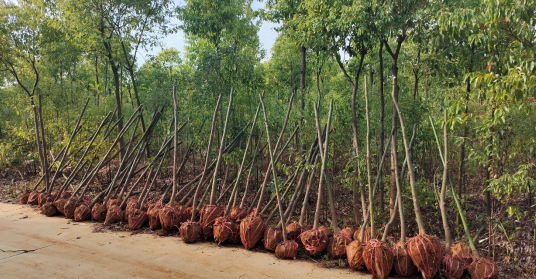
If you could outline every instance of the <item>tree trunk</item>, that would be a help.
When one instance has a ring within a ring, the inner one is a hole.
[[[379,67],[380,89],[380,139],[379,150],[383,150],[384,146],[385,133],[384,129],[385,117],[385,111],[384,88],[384,83],[383,60],[383,42],[380,41],[379,60]],[[379,185],[380,205],[379,203],[380,209],[380,214],[383,215],[384,207],[384,195],[383,172],[383,168],[378,168],[378,179],[380,179]],[[378,155],[378,161],[379,163],[382,155],[381,151]]]
[[[42,96],[40,93],[38,96],[38,115],[41,137],[41,141],[43,157],[43,169],[45,173],[45,182],[48,194],[49,193],[50,193],[52,186],[53,185],[50,185],[48,169],[49,165],[48,163],[47,150],[45,136],[43,119],[42,114]]]
[[[109,59],[110,65],[112,70],[114,82],[114,92],[116,104],[116,115],[118,124],[117,125],[117,129],[118,133],[123,129],[122,108],[120,92],[119,69],[118,65],[114,62],[110,54]],[[122,136],[119,140],[119,149],[121,150],[120,155],[121,160],[123,159],[125,155],[125,151],[121,148],[124,146],[124,140]]]
[[[300,114],[301,112],[299,127],[300,125],[300,132],[302,135],[302,139],[303,137],[303,130],[304,132],[303,125],[304,114],[305,104],[305,89],[306,67],[306,49],[305,45],[300,47],[301,53],[301,61],[300,82],[300,92],[301,96],[300,105]],[[300,145],[299,153],[301,154],[301,153],[305,148],[304,146]]]

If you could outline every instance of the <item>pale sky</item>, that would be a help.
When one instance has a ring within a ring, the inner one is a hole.
[[[177,49],[181,53],[181,57],[184,53],[185,47],[185,40],[184,33],[181,29],[177,33],[166,36],[161,39],[163,46],[161,47],[156,47],[152,50],[148,52],[141,50],[138,55],[138,61],[140,66],[147,59],[148,55],[154,55],[158,54],[161,50],[172,47]],[[273,28],[279,26],[279,24],[267,21],[263,21],[258,33],[261,46],[265,51],[266,55],[265,60],[271,57],[271,49],[274,43],[277,36],[277,32]],[[252,9],[256,10],[264,7],[266,3],[262,3],[262,0],[255,0],[252,5]],[[184,5],[184,2],[181,0],[175,0],[178,5]],[[174,24],[178,24],[181,22],[175,18],[172,22]]]

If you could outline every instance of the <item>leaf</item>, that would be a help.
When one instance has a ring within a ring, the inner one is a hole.
[[[509,206],[506,211],[508,213],[509,217],[512,217],[516,212],[516,208],[512,206]]]

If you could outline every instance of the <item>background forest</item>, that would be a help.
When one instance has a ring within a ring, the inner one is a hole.
[[[120,137],[116,150],[123,156],[130,139],[152,131],[144,156],[148,161],[172,133],[175,91],[177,123],[185,125],[178,134],[178,155],[192,152],[179,183],[185,183],[203,170],[205,157],[218,158],[213,184],[224,190],[242,170],[242,156],[253,157],[251,171],[242,175],[256,190],[270,173],[270,154],[262,110],[259,114],[259,94],[264,98],[272,144],[286,124],[286,133],[281,142],[284,151],[266,188],[267,199],[294,184],[287,182],[304,167],[313,170],[311,180],[323,180],[323,168],[334,196],[333,205],[341,224],[358,227],[370,212],[372,226],[384,229],[392,214],[396,217],[397,182],[400,186],[408,237],[418,233],[417,226],[425,228],[428,234],[445,237],[441,211],[446,213],[453,239],[466,241],[466,235],[452,195],[459,197],[480,255],[496,261],[504,278],[536,277],[534,262],[536,255],[536,98],[536,1],[510,0],[437,1],[433,0],[376,1],[348,0],[265,0],[265,9],[253,11],[250,0],[186,0],[181,6],[169,0],[54,0],[0,0],[0,171],[18,170],[14,180],[37,180],[47,168],[46,189],[64,163],[54,160],[66,145],[69,156],[78,157],[105,116],[117,124],[84,159],[89,163],[102,158],[129,118],[141,106],[140,123]],[[140,62],[140,51],[158,48],[161,38],[180,29],[186,34],[185,54],[171,47]],[[260,47],[258,32],[261,19],[280,23],[270,59]],[[309,148],[318,138],[317,125],[330,129],[327,152],[315,160],[308,160]],[[157,184],[172,177],[173,155],[165,155]],[[415,199],[420,203],[424,222],[419,225],[413,213]],[[327,201],[319,223],[328,224],[333,221]],[[238,137],[240,142],[233,152],[222,152],[222,147]],[[400,222],[395,218],[391,233],[399,238]],[[282,196],[284,204],[291,200],[292,189]],[[212,134],[210,122],[216,106],[217,113]],[[251,133],[252,148],[246,148]],[[151,124],[157,113],[161,120]],[[310,211],[317,197],[313,193]],[[172,24],[172,19],[181,20],[179,25]],[[257,161],[252,155],[260,149]],[[85,105],[84,117],[78,120]]]

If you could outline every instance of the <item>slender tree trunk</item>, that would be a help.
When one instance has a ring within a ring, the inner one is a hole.
[[[366,158],[367,178],[367,182],[369,190],[369,215],[370,220],[371,232],[375,233],[375,218],[373,188],[371,176],[372,176],[371,169],[370,135],[370,120],[369,103],[367,89],[367,80],[365,76],[365,90],[364,95],[365,99],[366,119]]]
[[[281,199],[279,191],[279,188],[277,180],[277,174],[274,166],[272,169],[272,174],[274,178],[273,181],[277,199],[279,212],[281,221],[283,240],[285,241],[287,240],[286,231],[285,221],[283,211]],[[263,110],[265,122],[267,140],[269,149],[270,160],[272,165],[274,165],[277,163],[274,159],[274,151],[272,148],[269,130],[269,124],[266,110],[263,98],[259,95],[260,100]]]
[[[399,118],[402,133],[402,137],[406,154],[406,158],[407,162],[410,179],[410,186],[412,194],[414,209],[416,220],[418,227],[420,235],[426,232],[425,231],[417,195],[415,174],[413,167],[410,144],[407,138],[404,119],[402,112],[395,98],[393,96],[393,102],[395,106],[395,110],[398,114],[398,120]]]
[[[173,121],[174,125],[173,134],[173,171],[172,192],[170,202],[170,206],[174,206],[175,200],[176,200],[177,186],[178,179],[177,174],[177,159],[178,155],[177,144],[177,129],[178,125],[177,120],[177,107],[178,107],[176,95],[176,90],[174,85],[173,87],[173,102],[174,106],[173,115]],[[140,115],[141,121],[143,126],[143,116]],[[145,128],[143,128],[143,129],[145,133]]]
[[[116,104],[116,115],[118,123],[117,125],[117,129],[118,133],[122,130],[123,126],[122,113],[122,106],[120,92],[120,91],[119,68],[113,60],[110,54],[109,58],[114,80],[114,93]],[[124,140],[122,136],[119,140],[119,148],[121,151],[124,144]],[[121,161],[123,159],[125,155],[125,151],[124,150],[120,152]]]
[[[229,100],[228,108],[223,129],[218,155],[214,172],[212,187],[210,199],[210,204],[215,204],[216,198],[216,188],[220,165],[224,147],[225,147],[225,139],[228,126],[229,118],[231,111],[232,104],[233,100],[233,90],[231,89]]]
[[[304,132],[303,125],[304,114],[305,104],[305,89],[306,67],[306,49],[305,45],[300,47],[301,53],[301,61],[300,82],[300,92],[301,96],[300,105],[300,114],[301,112],[299,127],[300,125],[300,132],[303,138],[303,130]],[[300,154],[304,150],[304,146],[300,145],[300,150],[299,148]]]
[[[191,220],[195,220],[196,214],[196,210],[197,204],[196,204],[199,191],[204,181],[204,179],[207,174],[207,169],[209,164],[210,156],[210,150],[211,150],[214,133],[217,119],[218,109],[220,105],[222,97],[222,94],[220,94],[217,101],[216,106],[214,110],[212,121],[211,129],[208,142],[207,151],[204,168],[202,175],[196,188],[192,202],[192,215]]]
[[[383,150],[384,146],[385,134],[384,128],[385,118],[385,111],[384,88],[384,81],[383,58],[383,42],[380,41],[379,60],[379,67],[380,89],[380,142],[379,146],[380,146],[379,150]],[[384,208],[384,195],[383,172],[383,168],[378,168],[378,176],[380,180],[379,184],[380,206],[380,214],[384,215],[383,214]],[[378,155],[378,161],[379,163],[382,155],[381,151]]]
[[[45,182],[48,194],[49,193],[50,193],[52,186],[53,185],[50,185],[48,169],[48,165],[47,148],[45,136],[43,119],[42,112],[42,96],[40,93],[38,96],[38,110],[39,122],[41,137],[41,141],[43,157],[43,169],[45,173]]]
[[[44,157],[47,155],[43,151],[40,132],[39,118],[39,114],[38,109],[34,102],[33,97],[30,97],[30,102],[33,110],[34,118],[34,125],[36,140],[37,147],[39,156],[40,156],[40,161],[41,167],[43,174],[42,174],[45,180],[45,187],[47,191],[48,189],[48,168],[45,168],[45,161]]]
[[[333,192],[327,176],[326,163],[328,158],[327,149],[329,145],[329,138],[331,119],[333,108],[333,100],[331,100],[330,105],[325,136],[325,143],[322,138],[317,106],[315,104],[315,118],[316,122],[317,134],[322,162],[320,175],[319,182],[319,187],[318,191],[322,193],[322,184],[325,177],[326,179],[326,187],[331,215],[333,231],[336,235],[339,231],[338,224],[338,218],[336,214]],[[315,213],[315,224],[313,228],[315,230],[318,226],[318,217]],[[317,211],[319,208],[319,203],[317,203]]]
[[[390,55],[392,59],[392,94],[393,103],[392,126],[393,136],[391,140],[391,174],[390,215],[394,214],[394,205],[396,197],[396,183],[395,168],[397,168],[393,159],[393,154],[397,152],[397,119],[398,115],[395,106],[398,102],[398,95],[399,91],[398,82],[398,60],[401,47],[405,39],[405,35],[399,35],[397,38],[397,43],[395,51],[392,50],[387,42],[388,41],[383,41],[383,44]]]

